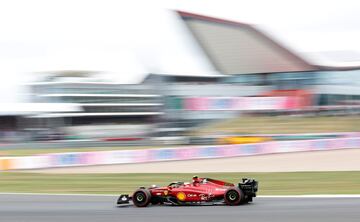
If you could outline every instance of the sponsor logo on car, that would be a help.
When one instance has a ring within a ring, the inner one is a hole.
[[[208,196],[205,194],[199,194],[200,199],[204,201],[208,200]]]
[[[197,194],[194,194],[191,193],[187,194],[187,197],[197,197]]]
[[[186,199],[186,194],[182,192],[179,192],[176,196],[178,200],[183,201]]]

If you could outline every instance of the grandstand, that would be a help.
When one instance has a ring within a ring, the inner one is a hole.
[[[302,111],[353,114],[359,113],[360,99],[360,67],[352,66],[331,67],[314,64],[281,44],[268,35],[252,25],[184,12],[177,12],[183,24],[188,30],[194,41],[204,51],[207,58],[219,74],[191,74],[187,73],[175,74],[154,73],[132,78],[140,81],[128,83],[110,81],[105,79],[97,72],[84,70],[41,72],[42,78],[27,85],[30,89],[29,102],[18,105],[3,106],[0,112],[3,127],[2,132],[8,133],[25,129],[38,130],[58,129],[76,138],[102,138],[115,139],[119,138],[182,137],[192,127],[218,120],[236,118],[248,113],[272,114],[277,113],[281,114]]]
[[[38,128],[62,128],[74,135],[81,135],[93,138],[100,137],[143,137],[149,133],[149,125],[159,116],[163,115],[162,106],[162,96],[152,85],[142,84],[122,84],[110,82],[96,77],[95,73],[84,71],[63,71],[59,72],[47,72],[41,80],[30,84],[32,96],[32,102],[46,104],[72,104],[78,107],[78,111],[74,112],[63,112],[56,110],[49,112],[32,115],[30,117]]]
[[[177,11],[178,15],[183,21],[186,27],[193,38],[206,54],[208,59],[219,72],[225,76],[221,81],[231,84],[237,84],[257,86],[267,86],[274,90],[283,91],[282,96],[287,91],[292,93],[293,90],[307,90],[311,92],[315,95],[311,101],[312,106],[321,106],[322,110],[342,109],[346,103],[352,109],[358,109],[360,94],[360,67],[353,63],[344,63],[336,62],[333,66],[317,64],[304,58],[297,53],[276,40],[271,36],[253,25],[185,12],[181,11]]]

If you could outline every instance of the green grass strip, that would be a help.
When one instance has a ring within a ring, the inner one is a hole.
[[[2,172],[0,175],[0,192],[24,192],[47,193],[63,193],[86,194],[109,194],[130,193],[140,186],[149,186],[153,184],[164,186],[173,181],[190,181],[193,174],[181,174],[177,173],[171,174],[167,173],[163,174],[69,174],[16,173],[12,172]],[[285,195],[308,194],[360,194],[360,171],[352,172],[305,172],[283,173],[199,173],[198,176],[225,180],[231,182],[236,183],[243,177],[250,177],[255,178],[260,182],[259,195]]]

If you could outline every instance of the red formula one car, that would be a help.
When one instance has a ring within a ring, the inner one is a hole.
[[[252,202],[258,189],[258,182],[253,179],[243,178],[241,182],[236,185],[228,182],[207,178],[199,178],[194,175],[192,183],[180,182],[173,182],[164,187],[158,187],[154,185],[149,188],[141,187],[137,190],[131,196],[124,194],[118,198],[117,204],[128,204],[132,199],[133,204],[138,207],[147,207],[150,203],[154,205],[161,204],[184,205],[215,204],[213,203],[224,203],[228,205],[239,205],[245,203]]]

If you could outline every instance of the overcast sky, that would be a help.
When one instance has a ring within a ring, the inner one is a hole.
[[[236,0],[165,0],[161,1],[151,0],[108,1],[104,0],[0,0],[0,68],[2,80],[0,84],[0,102],[21,101],[21,84],[33,80],[35,72],[64,69],[80,69],[104,71],[107,77],[120,82],[133,83],[139,81],[147,72],[168,73],[186,73],[191,74],[216,73],[204,57],[201,51],[194,43],[183,25],[169,9],[176,9],[259,25],[259,27],[272,35],[284,44],[306,56],[316,55],[325,51],[340,51],[343,58],[352,55],[350,59],[356,59],[360,52],[360,1],[302,0],[250,0],[246,1]],[[320,62],[325,62],[319,57],[308,57]]]

